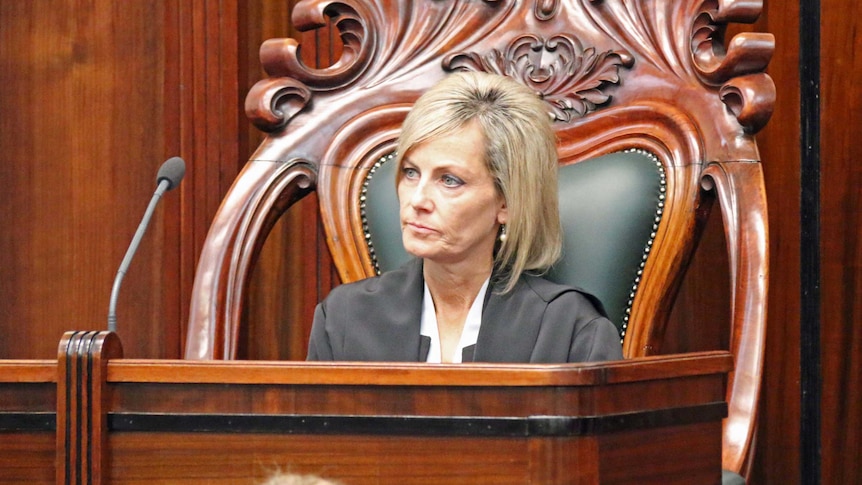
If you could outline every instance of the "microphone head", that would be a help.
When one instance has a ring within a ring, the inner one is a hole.
[[[166,190],[170,190],[178,186],[185,173],[185,162],[181,157],[175,156],[165,161],[160,168],[157,175],[157,185],[161,183],[164,180],[169,181]]]

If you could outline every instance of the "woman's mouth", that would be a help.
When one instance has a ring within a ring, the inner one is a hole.
[[[420,223],[414,222],[406,222],[405,226],[414,232],[420,234],[429,234],[437,232],[436,230],[430,227]]]

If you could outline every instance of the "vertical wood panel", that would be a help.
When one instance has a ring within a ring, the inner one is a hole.
[[[171,210],[176,220],[169,229],[172,239],[166,250],[177,255],[174,265],[166,269],[179,287],[165,287],[164,299],[171,303],[172,314],[162,324],[175,333],[170,343],[169,355],[180,357],[195,268],[207,231],[224,195],[235,178],[244,160],[237,151],[241,124],[245,124],[239,87],[239,8],[236,0],[166,0],[165,5],[165,49],[172,71],[165,85],[165,121],[162,126],[167,140],[167,151],[172,155],[180,154],[187,162],[187,175],[179,189],[180,194]]]
[[[161,49],[162,6],[155,2],[115,2],[111,0],[1,0],[0,13],[0,176],[6,186],[0,195],[2,238],[0,245],[0,325],[0,358],[51,357],[64,330],[104,328],[113,276],[155,187],[155,173],[164,156],[161,130],[164,59]],[[163,264],[162,235],[149,233],[124,284],[119,324],[138,355],[159,355],[163,337],[159,328],[145,327],[140,333],[128,317],[135,314],[137,321],[153,322],[162,319],[161,287],[177,283],[172,278],[163,279],[157,269]],[[154,225],[164,224],[162,212],[155,214]]]
[[[862,5],[848,0],[821,0],[821,297],[821,330],[823,389],[821,405],[822,483],[859,483],[862,479],[859,465],[862,460],[862,338],[862,216],[862,148],[859,138],[862,127],[862,93],[857,85],[862,72],[862,63],[858,58],[862,45]]]
[[[187,161],[187,176],[179,190],[164,196],[122,286],[118,308],[118,330],[130,357],[179,357],[196,259],[213,215],[243,161],[238,155],[237,142],[242,114],[237,78],[237,0],[128,0],[0,0],[0,129],[0,175],[10,188],[0,194],[2,234],[0,241],[0,329],[0,358],[50,357],[64,330],[104,328],[112,280],[155,188],[155,175],[161,162],[178,154]]]

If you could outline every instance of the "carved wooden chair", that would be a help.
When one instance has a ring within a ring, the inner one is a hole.
[[[774,48],[771,34],[741,33],[725,44],[724,35],[729,22],[752,23],[762,8],[757,0],[538,0],[534,2],[501,0],[306,0],[296,5],[292,20],[301,31],[332,24],[343,42],[342,57],[331,67],[313,70],[298,59],[298,43],[290,39],[270,39],[260,48],[261,61],[270,78],[260,81],[247,96],[246,111],[253,123],[268,134],[234,183],[215,218],[202,252],[192,296],[186,358],[235,358],[250,273],[269,230],[286,209],[309,192],[316,191],[329,247],[342,282],[354,281],[396,266],[407,257],[400,245],[390,163],[400,125],[417,96],[449,72],[463,69],[505,73],[543,95],[558,132],[566,256],[550,277],[584,287],[601,297],[621,333],[626,359],[659,353],[670,309],[715,198],[724,223],[730,269],[730,347],[736,366],[728,384],[729,416],[724,423],[723,466],[745,476],[751,455],[763,359],[768,264],[766,204],[761,166],[754,136],[770,118],[776,89],[764,70]]]

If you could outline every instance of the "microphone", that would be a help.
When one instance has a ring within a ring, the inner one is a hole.
[[[117,320],[116,309],[120,288],[122,281],[152,216],[155,208],[163,193],[177,187],[185,174],[185,161],[179,157],[172,157],[164,162],[157,173],[157,187],[130,245],[121,263],[114,281],[109,304],[108,319],[108,330],[115,333]]]

